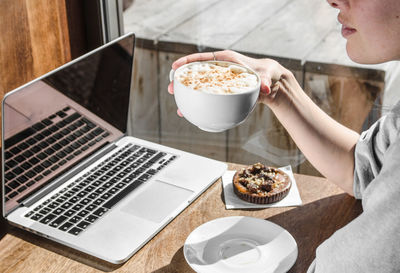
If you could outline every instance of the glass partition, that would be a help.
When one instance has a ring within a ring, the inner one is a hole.
[[[260,162],[274,166],[291,165],[295,172],[306,174],[319,175],[305,158],[284,128],[266,106],[258,105],[253,113],[242,125],[222,133],[209,133],[200,130],[176,114],[176,105],[173,97],[166,91],[169,83],[168,75],[173,61],[189,53],[230,49],[255,57],[266,57],[273,58],[292,71],[307,94],[328,114],[343,124],[359,132],[366,128],[379,118],[385,110],[395,102],[389,98],[396,92],[391,90],[395,77],[386,73],[389,67],[396,64],[368,66],[356,64],[347,57],[345,46],[346,41],[341,36],[336,10],[330,7],[325,0],[253,0],[249,1],[235,0],[136,0],[126,4],[123,16],[125,32],[134,32],[138,39],[135,52],[132,119],[131,126],[134,130],[134,135],[191,152],[224,161],[246,164]]]

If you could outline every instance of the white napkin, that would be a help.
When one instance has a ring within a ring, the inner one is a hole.
[[[232,180],[235,173],[235,171],[226,171],[222,177],[222,181],[223,185],[226,209],[238,209],[257,208],[280,207],[294,206],[298,206],[302,205],[302,202],[294,176],[290,165],[279,169],[288,174],[292,181],[292,185],[290,190],[287,196],[283,199],[277,202],[270,204],[255,204],[244,201],[237,197],[233,190]]]

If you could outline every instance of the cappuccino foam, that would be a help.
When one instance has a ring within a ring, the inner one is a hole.
[[[185,67],[176,73],[176,78],[184,85],[192,89],[208,93],[221,94],[232,94],[245,92],[256,88],[258,84],[258,79],[256,75],[247,69],[238,65],[228,65],[216,63],[199,62]]]

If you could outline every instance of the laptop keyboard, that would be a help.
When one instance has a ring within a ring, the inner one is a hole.
[[[117,203],[139,186],[145,182],[176,158],[176,156],[137,145],[127,144],[115,153],[55,194],[24,215],[31,219],[69,233],[73,235],[77,235],[87,228],[102,216]]]
[[[91,147],[109,135],[109,133],[88,119],[69,107],[67,107],[62,110],[57,112],[10,138],[5,141],[5,191],[6,201],[17,197],[18,194],[22,193],[30,187],[55,171],[78,155],[85,151],[90,151]]]

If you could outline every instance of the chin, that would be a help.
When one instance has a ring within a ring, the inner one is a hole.
[[[369,65],[385,63],[385,62],[392,61],[398,59],[393,56],[381,56],[375,53],[371,53],[369,49],[369,51],[361,47],[353,48],[347,43],[346,48],[347,54],[352,61],[357,63],[360,64],[364,64]]]
[[[369,54],[366,52],[360,49],[352,50],[348,47],[346,47],[347,53],[350,59],[354,62],[361,64],[377,64],[382,63],[387,61],[389,60],[385,60],[379,59],[379,57],[373,54]]]

